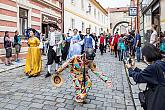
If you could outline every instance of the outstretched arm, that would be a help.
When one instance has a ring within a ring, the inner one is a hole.
[[[109,88],[112,87],[112,83],[111,79],[107,76],[106,75],[106,74],[97,70],[96,65],[96,64],[92,62],[90,65],[90,67],[92,71],[94,74],[105,82],[106,82],[106,83]]]
[[[94,74],[105,82],[107,82],[109,79],[108,75],[107,77],[105,73],[101,72],[96,68],[96,64],[92,62],[90,65],[90,68],[91,70]]]
[[[57,73],[60,74],[61,74],[62,71],[69,67],[70,63],[73,63],[71,62],[75,59],[73,58],[68,60],[63,64],[63,65],[58,68]]]
[[[57,69],[57,73],[60,74],[62,73],[62,71],[69,67],[70,60],[67,61],[61,66]]]

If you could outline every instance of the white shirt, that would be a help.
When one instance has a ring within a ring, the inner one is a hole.
[[[157,42],[156,43],[157,39],[157,36],[158,38],[157,33],[158,32],[154,31],[153,32],[151,35],[150,40],[150,44],[152,44],[156,46]]]
[[[56,43],[56,35],[59,35],[60,33],[56,31],[52,32],[50,32],[49,35],[49,39],[48,37],[49,41],[49,45],[51,46],[54,46]],[[58,44],[63,42],[60,40],[60,42]]]

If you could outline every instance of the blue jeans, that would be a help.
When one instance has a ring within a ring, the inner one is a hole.
[[[136,47],[136,53],[137,61],[140,62],[141,56],[141,52],[140,47]]]
[[[124,50],[118,50],[119,61],[122,61],[124,56],[123,57],[124,53]]]

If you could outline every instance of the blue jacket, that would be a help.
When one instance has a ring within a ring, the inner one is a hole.
[[[162,84],[160,85],[165,85],[165,62],[163,61],[157,60],[159,61],[157,61],[154,63],[150,65],[146,68],[144,70],[138,69],[140,68],[135,68],[135,70],[134,70],[130,68],[128,69],[129,73],[129,76],[132,77],[133,77],[134,81],[138,83],[147,83],[149,87],[151,87],[155,85]],[[158,72],[158,76],[157,74]]]

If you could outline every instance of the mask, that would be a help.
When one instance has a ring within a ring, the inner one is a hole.
[[[92,48],[88,48],[86,52],[86,59],[90,60],[94,60],[95,55],[96,57],[94,50]]]

